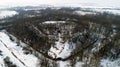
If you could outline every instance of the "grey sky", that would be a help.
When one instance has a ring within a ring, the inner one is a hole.
[[[87,6],[102,7],[120,7],[120,0],[0,0],[0,7],[5,7],[3,6],[7,7],[22,6],[35,6],[43,4],[49,5],[60,6],[77,6],[81,7],[82,5],[82,7]]]

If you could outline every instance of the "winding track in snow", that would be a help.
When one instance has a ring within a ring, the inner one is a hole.
[[[12,50],[10,50],[10,48],[1,40],[0,39],[1,44],[2,42],[3,44],[11,53],[14,57],[18,60],[26,67],[28,67],[25,63],[16,56]]]

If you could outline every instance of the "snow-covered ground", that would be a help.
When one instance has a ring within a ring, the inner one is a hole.
[[[62,59],[66,58],[71,55],[71,53],[75,48],[75,44],[69,44],[68,42],[62,43],[62,38],[60,38],[61,36],[61,34],[59,34],[59,39],[55,44],[57,45],[52,46],[49,51],[48,54],[50,56],[54,58],[62,58]]]
[[[46,21],[42,23],[45,24],[52,24],[61,23],[65,23],[65,21]]]
[[[118,15],[120,15],[120,10],[119,9],[107,8],[109,9],[105,8],[107,9],[101,8],[92,8],[89,10],[99,12],[103,13],[104,12],[115,14]],[[87,10],[87,9],[86,8],[86,10]]]
[[[71,62],[69,61],[57,61],[58,65],[58,67],[72,67]],[[83,67],[84,63],[85,62],[81,62],[80,61],[76,62],[77,63],[73,66],[76,67]]]
[[[18,46],[16,42],[17,39],[11,35],[12,36],[15,40],[15,41],[11,41],[10,36],[9,38],[10,34],[9,36],[8,33],[5,31],[1,31],[0,34],[0,52],[1,50],[0,57],[0,67],[6,67],[6,65],[4,61],[4,60],[7,56],[10,60],[8,60],[18,67],[37,67],[38,64],[40,60],[39,58],[39,61],[37,57],[36,57],[32,54],[24,54],[23,47],[26,46],[25,44],[21,42],[19,46]],[[71,51],[71,49],[69,49],[69,45],[66,41],[67,44],[64,44],[65,48],[63,50],[60,54],[57,54],[57,51],[53,51],[54,52],[56,52],[58,58],[59,57],[65,57],[69,55]],[[56,62],[58,67],[71,67],[71,63],[68,59],[68,61],[58,61]],[[77,62],[75,65],[75,67],[83,67],[81,66],[85,63],[81,62]],[[57,46],[61,48],[61,46],[64,46],[59,43],[61,39],[60,38],[56,45]],[[52,50],[52,46],[50,50],[52,51]],[[58,51],[61,51],[60,48]],[[53,48],[54,50],[56,49],[54,48]]]
[[[9,57],[11,62],[17,66],[20,67],[36,67],[38,59],[36,58],[38,57],[33,56],[35,55],[29,54],[24,54],[24,51],[22,50],[23,48],[23,46],[26,46],[22,43],[21,42],[21,46],[17,46],[17,43],[11,41],[8,35],[4,32],[0,32],[0,50],[2,55],[0,55],[0,67],[6,67],[4,63],[4,59],[7,57]]]
[[[15,11],[3,10],[1,11],[0,12],[0,19],[2,19],[7,17],[11,17],[19,13]]]
[[[3,0],[1,1],[0,2],[0,9],[8,8],[12,7],[23,6],[38,6],[44,4],[48,5],[52,5],[56,7],[60,7],[64,6],[69,7],[79,7],[84,9],[85,8],[90,8],[90,10],[100,12],[107,12],[115,14],[119,14],[120,16],[120,1],[118,0],[87,0],[63,0],[65,1],[57,0],[43,0],[45,1],[41,0],[35,0],[37,1],[31,0],[20,0],[22,1],[16,0]],[[0,67],[5,67],[4,60],[7,57],[9,57],[11,62],[19,67],[38,67],[36,66],[38,62],[37,56],[36,58],[34,55],[30,54],[24,54],[23,47],[19,46],[16,45],[18,44],[10,40],[9,36],[4,32],[0,32],[0,50],[2,55],[0,55]],[[69,56],[70,56],[71,52],[74,50],[75,46],[74,45],[72,49],[71,49],[69,44],[68,42],[62,43],[61,44],[62,38],[61,40],[60,36],[59,34],[59,39],[56,43],[55,41],[55,46],[52,46],[49,51],[48,54],[50,56],[54,58],[57,58],[62,57],[60,58],[65,58]],[[114,60],[115,61],[111,61],[108,59],[102,59],[100,63],[101,66],[106,67],[120,67],[120,59]],[[15,11],[4,10],[0,10],[0,19],[7,17],[11,17],[17,14],[19,14]],[[70,66],[70,62],[68,61],[57,61],[60,67],[63,67]],[[91,12],[76,11],[76,13],[78,13],[82,15],[89,14],[95,14]],[[85,64],[81,62],[77,62],[75,66],[76,67],[82,67],[83,64]],[[57,23],[54,21],[50,21],[52,22],[43,22],[46,24],[53,23]],[[64,22],[56,22],[59,23],[66,23]],[[28,10],[32,10],[30,9],[25,9],[26,11]],[[102,9],[104,8],[110,8],[108,9]],[[39,9],[34,9],[34,10],[38,10]],[[40,9],[42,8],[38,8]]]
[[[85,64],[82,62],[77,62],[75,65],[75,67],[81,67]]]
[[[120,58],[118,59],[117,59],[113,61],[112,61],[108,59],[102,59],[100,64],[102,65],[100,66],[107,67],[120,67]]]
[[[94,12],[90,12],[78,11],[73,12],[76,13],[80,15],[85,15],[88,14],[86,15],[93,14],[97,14]]]
[[[71,66],[70,61],[58,61],[58,67],[67,67]]]

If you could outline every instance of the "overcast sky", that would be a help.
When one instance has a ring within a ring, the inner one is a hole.
[[[24,6],[37,6],[42,4],[43,6],[43,4],[47,5],[62,6],[80,6],[78,7],[85,6],[91,6],[106,7],[120,7],[120,0],[0,0],[0,7],[9,7]]]

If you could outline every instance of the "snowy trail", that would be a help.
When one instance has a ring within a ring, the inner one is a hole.
[[[3,40],[0,40],[0,41],[9,51],[14,57],[15,58],[20,62],[21,62],[21,64],[25,66],[26,67],[28,66],[26,65],[25,64],[25,63],[20,60],[14,53],[11,49],[10,51],[10,47],[9,49],[6,44],[1,41]]]
[[[1,53],[3,54],[1,55],[0,56],[0,67],[5,67],[4,60],[6,57],[9,57],[11,62],[19,67],[36,67],[38,59],[37,60],[37,56],[36,58],[35,56],[31,54],[26,54],[28,55],[24,54],[24,51],[22,49],[24,48],[20,46],[16,46],[17,44],[11,41],[8,35],[4,32],[0,32],[0,51],[3,51]]]

